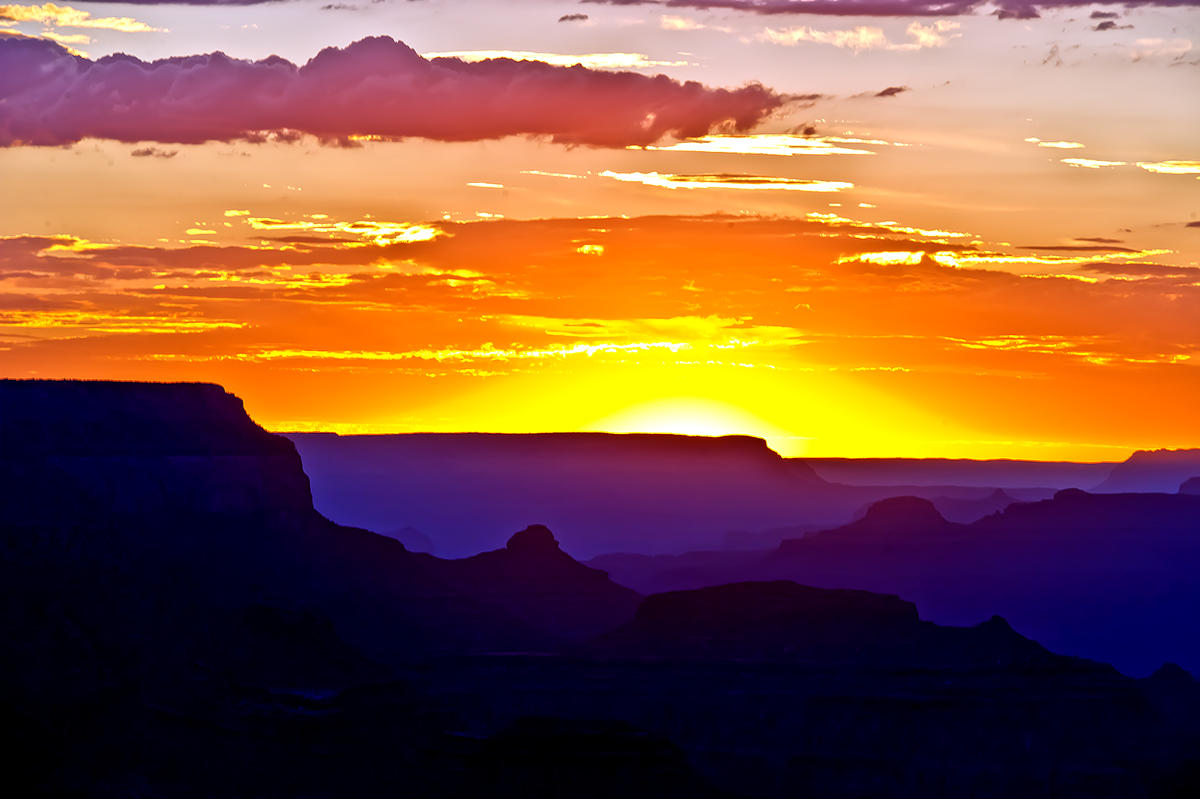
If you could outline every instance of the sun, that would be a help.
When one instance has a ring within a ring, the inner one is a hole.
[[[701,436],[746,435],[761,437],[768,440],[790,438],[789,434],[743,408],[715,400],[697,397],[669,397],[636,404],[587,425],[589,430],[619,433],[664,433]]]

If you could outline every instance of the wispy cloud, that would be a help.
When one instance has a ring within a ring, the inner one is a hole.
[[[602,171],[601,176],[624,182],[635,182],[650,186],[673,189],[777,190],[815,192],[834,192],[854,188],[854,183],[839,181],[815,180],[740,174],[696,174],[684,175],[676,174]]]
[[[660,28],[664,30],[675,31],[715,30],[725,33],[729,33],[733,30],[726,26],[711,25],[688,17],[673,15],[662,15],[659,20]]]
[[[1200,161],[1174,160],[1169,161],[1147,162],[1137,162],[1137,166],[1147,171],[1160,174],[1200,174]]]
[[[788,28],[767,28],[758,36],[760,40],[791,47],[803,43],[818,43],[856,51],[877,49],[900,51],[914,51],[929,48],[943,47],[961,34],[953,33],[960,27],[959,23],[946,20],[938,20],[926,25],[914,20],[905,30],[912,42],[894,42],[888,39],[882,28],[870,26],[860,26],[850,29],[819,30],[806,25]]]
[[[745,135],[712,135],[696,137],[665,145],[647,145],[638,149],[693,152],[788,156],[801,155],[874,155],[873,151],[863,147],[870,146],[907,146],[902,143],[883,140],[848,137],[835,137],[801,136],[789,134],[749,134]]]
[[[1025,142],[1034,144],[1040,148],[1061,149],[1081,149],[1086,146],[1080,142],[1059,140],[1057,141],[1049,141],[1034,137],[1024,139]]]
[[[676,66],[685,66],[690,62],[678,60],[666,61],[652,59],[645,54],[618,52],[579,54],[564,54],[528,51],[500,50],[466,50],[460,51],[429,52],[421,54],[427,59],[450,58],[472,63],[496,59],[507,59],[517,61],[534,61],[562,67],[580,65],[593,69],[643,69]]]
[[[1076,158],[1066,158],[1061,160],[1062,163],[1075,167],[1093,169],[1097,169],[1118,167],[1127,165],[1127,162],[1121,161],[1113,161],[1092,159]]]

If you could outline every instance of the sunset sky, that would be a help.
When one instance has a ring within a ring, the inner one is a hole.
[[[1200,445],[1200,0],[1100,4],[1014,0],[341,0],[114,4],[73,1],[65,5],[0,4],[0,371],[5,376],[215,381],[243,398],[252,417],[270,429],[356,432],[605,430],[761,434],[782,454],[1119,460],[1135,449]]]

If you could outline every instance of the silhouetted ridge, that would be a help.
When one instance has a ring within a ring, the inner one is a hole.
[[[506,550],[518,554],[533,554],[556,553],[562,552],[559,545],[552,532],[545,526],[540,524],[533,524],[512,536],[506,544]]]
[[[606,572],[583,565],[562,550],[550,529],[540,524],[532,524],[511,536],[503,549],[486,552],[464,559],[444,562],[452,569],[449,573],[475,595],[565,640],[582,640],[617,626],[630,618],[641,598],[639,594],[610,580]]]
[[[247,417],[241,400],[216,385],[197,383],[147,383],[90,381],[5,380],[0,381],[0,452],[7,458],[34,456],[120,456],[289,455],[296,450],[287,439],[266,432]]]
[[[861,501],[830,496],[830,486],[804,465],[783,460],[763,439],[744,436],[711,437],[651,434],[567,433],[524,434],[425,434],[383,435],[290,434],[313,481],[316,508],[340,522],[382,531],[410,525],[430,537],[434,555],[463,557],[501,544],[501,535],[537,518],[556,531],[566,551],[584,558],[611,551],[679,551],[717,546],[731,530],[758,530],[791,525],[816,511],[822,526],[848,519]]]
[[[1200,473],[1200,449],[1163,449],[1136,452],[1125,461],[1116,465],[1105,480],[1094,487],[1093,491],[1102,493],[1141,492],[1175,492],[1182,481]]]
[[[1200,682],[1189,672],[1179,665],[1173,662],[1166,662],[1146,679],[1162,685],[1178,687],[1185,686],[1190,688],[1198,686]]]
[[[918,667],[991,667],[1033,663],[1055,664],[1064,668],[1094,668],[1087,664],[1052,655],[1039,645],[1019,635],[999,616],[970,628],[942,627],[920,620],[915,605],[896,596],[855,590],[814,588],[786,581],[740,583],[653,595],[645,599],[631,622],[601,638],[595,644],[598,650],[611,654],[689,659],[737,659],[852,664],[862,666],[898,665]]]
[[[1200,495],[1200,475],[1186,480],[1180,485],[1178,493],[1189,495]]]
[[[157,636],[170,636],[174,624],[191,624],[197,652],[179,655],[188,663],[243,662],[212,657],[215,650],[254,651],[251,619],[302,619],[330,635],[312,640],[343,640],[354,653],[330,661],[351,664],[356,656],[393,664],[436,654],[504,650],[554,651],[567,638],[593,634],[630,618],[639,596],[562,553],[548,529],[533,527],[515,536],[512,548],[475,562],[448,561],[410,552],[397,540],[332,523],[313,510],[307,478],[292,442],[264,431],[246,416],[241,401],[214,385],[117,383],[89,381],[0,381],[0,516],[4,521],[0,566],[28,604],[66,605],[63,614],[112,647],[153,650]],[[247,607],[266,607],[265,615],[244,612]]]
[[[894,533],[918,531],[945,526],[947,522],[932,501],[922,498],[908,496],[885,499],[872,504],[868,509],[863,519],[853,525],[856,529],[877,531],[883,533]]]
[[[851,540],[888,540],[901,541],[942,536],[955,531],[961,526],[947,522],[931,500],[917,497],[904,496],[885,499],[871,504],[862,518],[841,527],[802,538],[782,541],[777,551],[785,554],[801,548],[822,544],[835,545],[840,541]]]

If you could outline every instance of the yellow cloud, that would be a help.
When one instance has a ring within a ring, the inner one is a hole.
[[[1086,146],[1081,143],[1073,141],[1048,141],[1042,140],[1036,137],[1029,137],[1023,141],[1034,144],[1040,148],[1063,149],[1081,149]]]
[[[903,43],[891,42],[880,27],[860,26],[854,28],[823,31],[807,26],[776,29],[767,27],[757,38],[763,41],[792,47],[803,42],[825,44],[856,51],[871,49],[906,51],[943,47],[962,34],[952,33],[960,27],[959,23],[946,20],[938,20],[928,25],[913,21],[905,31],[914,41]]]
[[[1200,161],[1170,160],[1171,161],[1151,162],[1137,162],[1137,166],[1143,169],[1154,173],[1165,174],[1200,174]]]
[[[1091,159],[1075,158],[1060,159],[1062,163],[1075,167],[1094,169],[1117,167],[1127,165],[1127,162],[1121,161],[1111,161]]]
[[[868,252],[841,257],[836,262],[840,264],[850,262],[859,262],[883,265],[916,265],[920,263],[924,255],[924,251],[883,251],[879,252]]]
[[[54,27],[105,29],[129,33],[136,32],[156,32],[162,30],[129,17],[109,17],[93,18],[89,12],[50,3],[40,5],[0,5],[0,24],[32,22]]]
[[[11,327],[45,329],[61,328],[82,329],[97,333],[171,333],[204,331],[218,329],[239,329],[247,326],[247,322],[219,321],[169,316],[135,315],[117,312],[49,311],[0,311],[0,327]]]
[[[600,173],[601,176],[625,182],[636,182],[651,186],[673,189],[698,189],[777,190],[816,192],[834,192],[852,188],[854,184],[849,182],[813,180],[763,176],[724,174],[702,175],[681,175],[652,172],[645,173],[637,172],[623,173],[606,170]]]
[[[666,145],[631,146],[626,149],[635,149],[755,155],[874,155],[873,151],[844,145],[908,146],[901,143],[881,140],[846,137],[811,137],[786,134],[749,134],[745,135],[710,135],[692,138]]]
[[[325,214],[313,214],[308,219],[294,220],[285,220],[267,217],[253,217],[247,216],[243,219],[252,229],[260,231],[303,231],[315,233],[352,235],[379,246],[401,243],[428,241],[448,234],[440,228],[426,224],[361,220],[345,221],[331,220]],[[243,212],[227,212],[226,216],[242,216]]]

